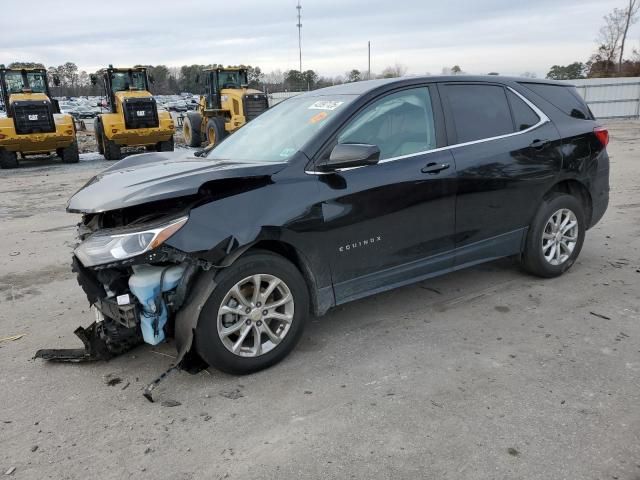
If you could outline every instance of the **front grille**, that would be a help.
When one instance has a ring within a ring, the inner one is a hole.
[[[12,115],[14,119],[16,134],[48,133],[55,132],[55,124],[52,112],[52,104],[48,101],[37,101],[28,100],[24,101],[17,101],[12,103]]]
[[[268,100],[266,95],[262,94],[247,94],[244,98],[244,108],[245,118],[247,122],[257,117],[262,113],[268,109]]]
[[[156,103],[154,99],[150,98],[125,98],[123,103],[124,109],[125,124],[127,129],[152,128],[156,128],[159,126],[159,122]]]

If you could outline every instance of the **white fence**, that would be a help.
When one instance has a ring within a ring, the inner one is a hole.
[[[269,107],[276,105],[286,99],[298,95],[304,92],[275,92],[273,93],[269,93],[268,96]]]
[[[640,77],[627,77],[623,78],[606,78],[575,80],[568,81],[568,83],[575,85],[578,91],[589,106],[596,118],[610,119],[617,118],[631,118],[640,119]]]

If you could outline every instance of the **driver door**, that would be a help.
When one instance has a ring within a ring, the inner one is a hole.
[[[381,151],[379,164],[338,171],[318,177],[324,200],[321,205],[324,225],[321,239],[325,257],[329,259],[336,300],[338,304],[425,278],[434,273],[452,267],[455,229],[455,195],[456,175],[454,161],[450,151],[437,151],[444,141],[440,103],[435,88],[423,86],[389,93],[373,101],[354,116],[338,134],[334,143],[362,143],[376,145]]]

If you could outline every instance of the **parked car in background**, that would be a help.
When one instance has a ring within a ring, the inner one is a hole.
[[[59,104],[60,112],[64,114],[72,114],[73,110],[74,112],[76,107],[75,103],[72,103],[68,101],[60,101]]]
[[[82,103],[77,105],[69,112],[75,119],[88,119],[95,118],[99,112],[99,108],[93,107],[86,103]]]
[[[128,157],[92,179],[69,200],[68,211],[83,214],[79,244],[74,253],[74,270],[90,301],[101,312],[102,321],[84,332],[95,332],[111,354],[121,353],[142,340],[155,345],[174,332],[180,358],[200,358],[226,372],[248,373],[270,366],[284,358],[299,340],[308,317],[353,300],[502,257],[516,256],[526,271],[541,277],[557,277],[571,267],[580,253],[586,234],[604,215],[609,197],[608,135],[572,86],[553,81],[497,77],[455,76],[393,79],[351,83],[300,94],[266,111],[202,157],[188,153],[152,153]]]
[[[188,111],[187,105],[185,101],[181,100],[177,100],[179,101],[175,101],[169,102],[166,106],[167,110],[177,112],[184,112]]]

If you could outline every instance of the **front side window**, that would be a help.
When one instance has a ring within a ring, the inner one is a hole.
[[[338,144],[357,143],[376,145],[380,150],[380,160],[412,154],[429,150],[436,148],[435,125],[430,95],[427,86],[400,91],[386,96],[374,102],[368,106],[354,118],[338,137]]]
[[[307,96],[293,97],[269,109],[231,135],[212,150],[207,158],[212,159],[229,160],[245,162],[287,162],[306,143],[326,126],[331,118],[353,101],[355,95],[328,95],[324,96]]]
[[[463,84],[461,85],[446,85],[446,91],[449,104],[455,125],[458,143],[462,143],[514,133],[514,127],[506,95],[503,87],[491,85],[475,85]]]

